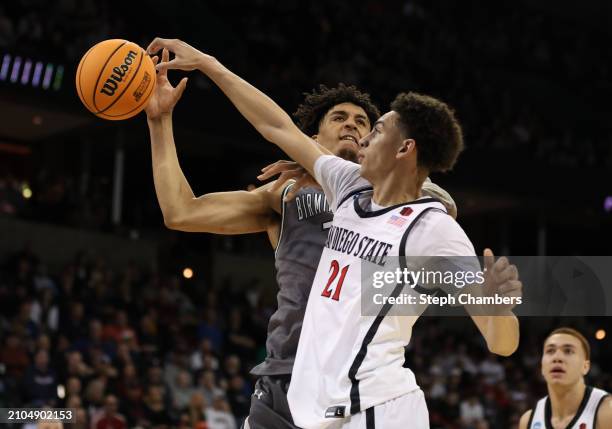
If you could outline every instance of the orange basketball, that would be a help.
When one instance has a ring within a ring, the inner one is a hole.
[[[99,43],[92,47],[82,58],[79,64],[76,75],[76,86],[79,97],[86,108],[99,117],[111,120],[123,120],[134,116],[144,109],[155,87],[156,81],[155,67],[151,59],[141,47],[129,41],[118,39],[111,39]]]

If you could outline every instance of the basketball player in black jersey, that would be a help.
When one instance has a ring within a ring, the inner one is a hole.
[[[574,329],[565,327],[554,330],[544,341],[543,352],[541,363],[541,371],[547,385],[548,395],[538,401],[535,407],[524,414],[520,419],[519,429],[605,429],[612,428],[612,397],[605,391],[586,385],[584,379],[590,368],[590,347],[585,337],[579,332]]]
[[[187,82],[184,78],[174,89],[168,80],[166,70],[158,73],[157,87],[146,109],[151,139],[155,187],[165,223],[169,228],[182,231],[224,234],[241,234],[267,232],[271,245],[276,251],[277,282],[279,286],[277,311],[271,316],[266,344],[267,356],[264,362],[253,369],[252,373],[259,377],[251,404],[251,410],[244,427],[273,429],[294,428],[286,399],[286,393],[297,348],[300,330],[310,289],[332,217],[322,190],[311,188],[300,189],[289,203],[282,200],[291,189],[291,185],[276,188],[272,182],[250,192],[242,191],[211,193],[196,198],[179,165],[172,130],[172,111],[184,91]],[[380,113],[368,96],[354,87],[342,85],[330,89],[322,87],[307,96],[296,113],[299,125],[304,132],[315,137],[318,142],[330,152],[349,160],[356,160],[359,140],[369,132]],[[455,213],[454,203],[448,194],[433,184],[427,184],[428,191],[446,204],[450,212]],[[168,52],[162,54],[162,62],[168,61]]]

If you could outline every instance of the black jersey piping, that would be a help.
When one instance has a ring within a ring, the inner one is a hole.
[[[584,394],[582,400],[574,417],[571,422],[567,425],[565,429],[570,429],[574,426],[581,416],[590,398],[593,388],[590,386],[586,386]],[[553,429],[551,422],[552,413],[551,409],[550,398],[547,396],[545,404],[544,417],[545,421],[546,429]]]
[[[274,248],[275,257],[276,257],[279,247],[280,249],[281,242],[283,235],[285,216],[285,210],[286,203],[284,199],[288,192],[290,187],[295,183],[291,183],[285,187],[281,194],[281,225],[279,234],[279,238],[275,250]]]
[[[367,191],[373,190],[374,189],[370,186],[365,186],[367,187],[362,187],[352,191],[343,197],[340,201],[336,206],[336,208],[339,207],[351,197],[356,195],[362,192]]]

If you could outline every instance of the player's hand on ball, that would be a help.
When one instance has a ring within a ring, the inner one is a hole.
[[[281,160],[262,168],[262,174],[257,177],[260,180],[266,180],[278,174],[279,175],[274,184],[269,190],[270,192],[274,192],[283,186],[288,180],[295,180],[295,182],[285,197],[284,201],[290,201],[295,198],[296,195],[299,190],[305,187],[316,187],[320,188],[320,186],[312,176],[301,166],[297,163],[292,161]]]
[[[183,78],[176,87],[172,86],[167,77],[167,70],[163,69],[157,73],[157,78],[156,87],[145,109],[148,119],[152,120],[157,119],[166,114],[170,114],[181,96],[186,87],[187,82],[187,78]],[[168,62],[169,56],[169,50],[163,49],[162,53],[161,64]],[[154,65],[159,64],[159,57],[152,57]]]
[[[195,70],[201,62],[202,59],[208,56],[180,39],[173,39],[155,38],[147,48],[147,52],[152,55],[162,49],[166,49],[174,54],[175,57],[170,61],[163,61],[155,66],[158,71],[172,69],[176,69],[188,71]]]
[[[516,298],[522,296],[522,283],[519,279],[518,271],[516,266],[510,263],[506,257],[500,257],[496,262],[493,252],[487,248],[483,252],[485,269],[484,278],[484,296],[491,296],[498,295],[502,297],[512,297]],[[509,311],[517,305],[515,304],[501,304],[495,306],[495,313],[501,313]]]

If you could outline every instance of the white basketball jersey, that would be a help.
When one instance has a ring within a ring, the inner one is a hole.
[[[587,386],[585,390],[584,396],[574,418],[567,426],[566,429],[595,429],[597,411],[602,401],[609,393],[600,389]],[[549,398],[547,396],[539,400],[531,415],[528,425],[528,429],[552,429],[551,419],[552,415],[551,407]]]
[[[309,297],[288,395],[291,412],[296,425],[305,428],[324,428],[335,423],[337,419],[347,417],[415,390],[419,389],[412,371],[403,367],[405,347],[410,342],[412,327],[419,316],[403,317],[386,315],[389,306],[382,306],[378,316],[362,316],[361,295],[361,265],[363,261],[379,265],[382,270],[388,257],[405,255],[406,242],[417,247],[416,254],[421,245],[418,240],[411,242],[408,237],[419,225],[419,220],[429,213],[445,211],[444,206],[434,198],[425,198],[375,211],[365,211],[358,202],[371,199],[371,190],[363,191],[346,196],[338,206],[334,216],[334,221],[321,257]],[[396,288],[398,293],[410,288],[400,283]]]

